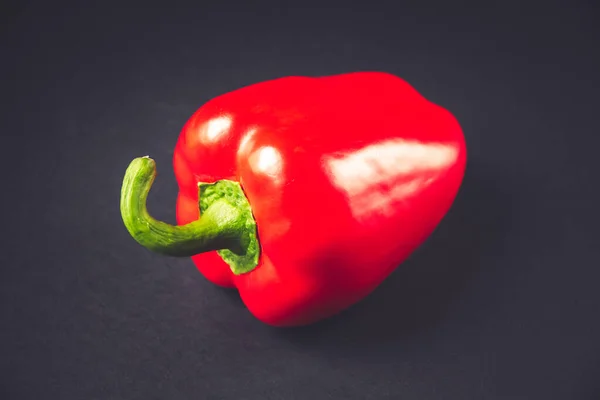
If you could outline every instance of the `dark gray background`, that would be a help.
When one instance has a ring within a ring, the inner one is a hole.
[[[600,258],[598,250],[598,167],[599,13],[586,1],[494,3],[498,4],[421,3],[420,7],[346,3],[341,7],[300,3],[264,6],[213,1],[191,8],[172,2],[146,6],[16,1],[3,12],[1,30],[3,219],[0,319],[0,397],[4,399],[499,399],[600,399]],[[149,154],[157,160],[159,174],[148,205],[156,217],[173,222],[177,189],[171,166],[172,151],[183,123],[204,101],[241,86],[286,75],[326,75],[361,70],[386,70],[407,80],[429,99],[453,111],[464,129],[469,149],[468,171],[454,207],[427,243],[369,298],[337,317],[308,328],[284,330],[269,328],[252,317],[235,294],[209,284],[187,259],[173,259],[152,254],[133,242],[121,223],[118,206],[121,178],[131,158]]]

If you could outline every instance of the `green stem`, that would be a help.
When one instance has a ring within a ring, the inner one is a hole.
[[[127,169],[124,177],[121,194],[120,208],[123,221],[131,236],[141,245],[156,252],[172,256],[190,256],[208,251],[228,249],[235,254],[243,254],[245,250],[242,241],[244,234],[243,229],[242,212],[229,202],[223,199],[212,202],[207,209],[203,210],[201,218],[185,225],[175,226],[156,220],[148,213],[146,205],[147,197],[156,175],[156,166],[154,160],[148,157],[141,157],[133,160]]]

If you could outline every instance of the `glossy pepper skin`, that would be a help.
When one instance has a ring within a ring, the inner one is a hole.
[[[220,286],[236,288],[249,311],[264,323],[275,326],[295,326],[309,324],[336,314],[362,299],[371,292],[431,234],[451,206],[462,182],[466,164],[466,148],[463,133],[456,119],[445,109],[428,101],[405,81],[391,74],[376,72],[358,72],[324,77],[286,77],[251,85],[217,97],[202,106],[186,123],[176,144],[173,162],[178,185],[177,220],[180,226],[200,219],[198,183],[225,180],[239,182],[250,205],[256,224],[260,249],[257,266],[249,272],[235,275],[215,250],[192,255],[193,262],[207,279]]]

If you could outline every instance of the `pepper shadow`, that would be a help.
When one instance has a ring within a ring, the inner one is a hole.
[[[372,347],[422,334],[437,327],[449,308],[468,284],[471,277],[493,257],[501,247],[510,224],[510,187],[504,184],[499,175],[485,166],[471,161],[467,168],[461,189],[451,209],[430,238],[407,260],[401,265],[369,296],[340,314],[315,324],[304,327],[275,330],[273,334],[298,345],[310,347]]]

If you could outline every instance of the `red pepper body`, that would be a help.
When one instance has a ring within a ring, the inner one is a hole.
[[[260,320],[275,327],[308,324],[335,314],[360,300],[372,291],[429,236],[451,206],[462,181],[466,163],[466,146],[460,126],[448,111],[428,101],[402,79],[386,73],[366,72],[323,77],[287,77],[248,86],[220,96],[203,105],[184,126],[175,149],[174,166],[180,190],[177,203],[178,225],[199,219],[197,182],[212,182],[223,179],[239,181],[251,205],[257,226],[261,249],[259,264],[252,272],[235,276],[215,251],[191,257],[200,271],[212,283],[227,287],[236,287],[249,310]]]

